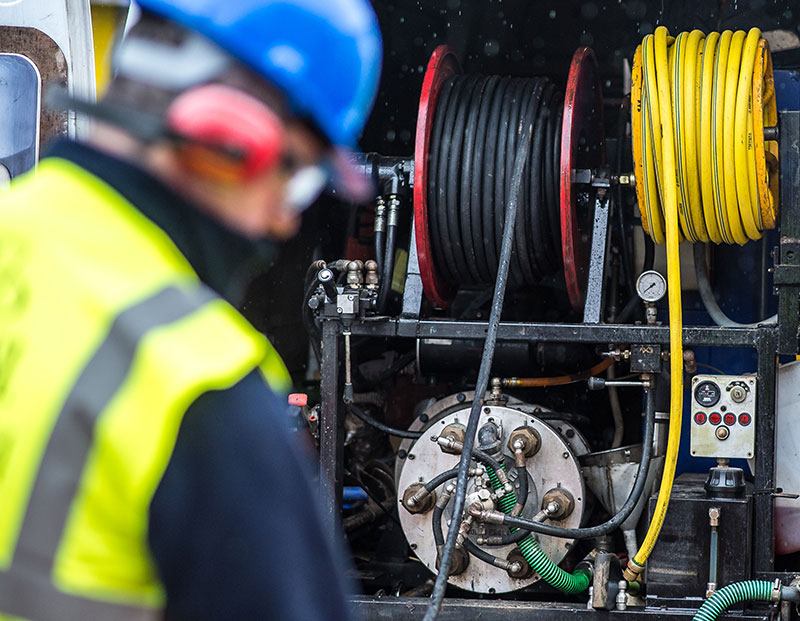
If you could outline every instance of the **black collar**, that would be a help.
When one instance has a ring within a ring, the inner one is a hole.
[[[112,187],[168,235],[196,272],[201,280],[234,305],[239,306],[243,300],[247,287],[254,276],[264,271],[275,258],[275,245],[267,241],[254,241],[232,231],[180,196],[151,174],[132,164],[96,149],[84,143],[63,140],[51,144],[44,156],[66,159],[80,166]]]

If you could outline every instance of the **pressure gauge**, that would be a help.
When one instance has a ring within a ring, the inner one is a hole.
[[[654,303],[663,298],[667,291],[667,282],[662,274],[654,270],[650,270],[642,273],[639,277],[636,284],[637,292],[640,298],[645,302]]]
[[[721,391],[719,385],[712,381],[704,381],[697,385],[694,391],[694,396],[697,403],[698,404],[703,407],[712,407],[719,402],[721,395]]]

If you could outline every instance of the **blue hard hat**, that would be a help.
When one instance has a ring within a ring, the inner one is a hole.
[[[282,91],[296,114],[308,117],[334,145],[352,147],[363,129],[377,93],[382,55],[382,42],[375,14],[366,0],[136,0],[142,8],[204,35],[229,54],[254,70]]]

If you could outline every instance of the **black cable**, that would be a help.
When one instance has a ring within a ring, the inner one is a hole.
[[[374,249],[377,266],[377,272],[379,275],[383,273],[383,265],[385,249],[385,237],[386,235],[385,230],[374,231]]]
[[[387,218],[385,248],[385,252],[383,260],[383,271],[382,271],[377,303],[377,312],[382,313],[385,307],[388,296],[391,289],[394,267],[394,258],[396,246],[397,223],[394,221],[396,218]]]
[[[646,485],[652,455],[656,405],[653,387],[647,392],[645,425],[641,460],[637,469],[636,480],[629,496],[617,514],[603,524],[582,528],[565,528],[537,522],[521,517],[505,516],[503,523],[511,527],[515,527],[550,536],[569,539],[585,539],[597,537],[611,533],[618,528],[630,515],[641,497]]]
[[[464,550],[471,554],[482,561],[493,566],[498,567],[498,562],[503,564],[503,559],[499,558],[484,550],[468,538],[465,538],[463,544]]]
[[[387,434],[402,438],[417,439],[421,437],[424,433],[405,430],[399,430],[390,427],[370,416],[356,404],[350,403],[347,406],[348,410],[365,423]]]
[[[505,207],[506,211],[500,257],[486,339],[475,391],[477,396],[485,394],[488,385],[508,278],[512,247],[523,176],[525,172],[532,139],[534,119],[530,111],[526,109],[519,143],[513,166],[512,182]],[[434,621],[438,615],[445,594],[450,564],[464,508],[470,463],[482,407],[481,398],[473,401],[467,424],[461,457],[459,461],[453,512],[450,528],[441,554],[439,570],[431,597],[431,603],[426,611],[424,621]]]
[[[425,489],[430,492],[434,490],[442,484],[447,481],[457,477],[457,467],[447,471],[442,472],[423,485]]]

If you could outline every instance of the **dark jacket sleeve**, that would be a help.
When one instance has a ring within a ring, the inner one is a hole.
[[[308,621],[350,619],[345,598],[347,564],[339,550],[331,550],[323,534],[319,512],[302,459],[308,458],[286,428],[287,408],[269,390],[258,374],[253,373],[231,389],[204,394],[186,411],[173,454],[150,507],[149,544],[167,595],[167,617],[171,619],[263,619]]]

